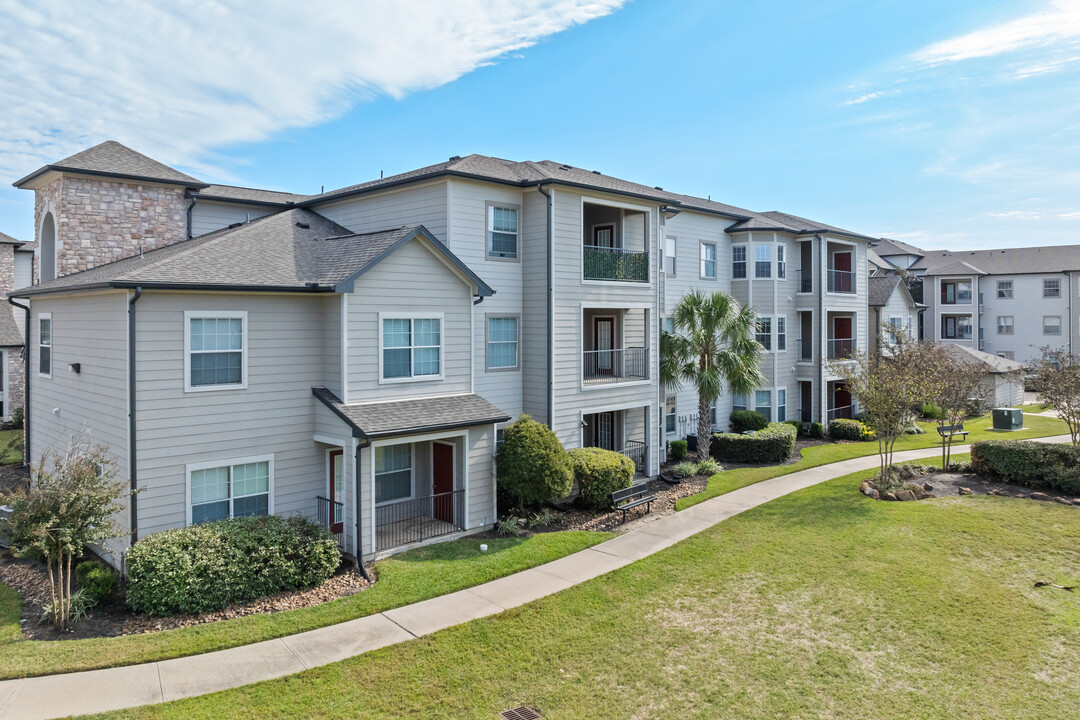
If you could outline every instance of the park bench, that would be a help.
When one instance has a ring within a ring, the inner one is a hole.
[[[659,499],[656,495],[651,494],[646,482],[612,492],[611,496],[612,504],[616,510],[622,510],[622,522],[625,522],[627,511],[644,504],[647,508],[647,512],[651,512],[651,503]]]
[[[946,425],[937,427],[937,430],[942,439],[943,444],[947,436],[951,440],[952,436],[959,435],[965,440],[968,432],[964,430],[964,425],[962,423],[955,425]]]

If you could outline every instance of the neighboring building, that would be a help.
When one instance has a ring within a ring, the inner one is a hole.
[[[891,333],[897,335],[902,334],[911,339],[919,340],[920,315],[925,308],[914,300],[903,278],[896,272],[879,272],[870,274],[869,280],[870,348],[879,348],[893,339],[889,336],[883,337],[883,325],[889,325]]]
[[[1024,403],[1024,366],[1020,363],[962,345],[950,344],[945,346],[961,361],[976,363],[984,367],[986,374],[974,396],[986,403],[988,408],[1018,407]]]
[[[6,303],[4,308],[0,310],[0,421],[10,420],[15,409],[24,405],[24,384],[25,368],[23,360],[25,312]],[[0,232],[0,290],[4,295],[31,284],[32,249],[25,247],[26,243]]]
[[[891,266],[903,270],[911,269],[917,273],[917,269],[913,268],[924,256],[923,251],[909,244],[897,240],[886,238],[877,239],[873,246],[876,255],[888,262]]]

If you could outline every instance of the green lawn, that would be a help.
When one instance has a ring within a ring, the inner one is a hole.
[[[1035,580],[1080,584],[1080,510],[1054,504],[984,496],[899,503],[873,501],[858,494],[857,485],[870,471],[827,482],[747,511],[666,550],[617,571],[514,610],[302,674],[203,697],[107,715],[116,718],[373,718],[402,717],[495,718],[499,711],[521,704],[534,705],[548,718],[899,718],[1075,718],[1080,704],[1080,597],[1052,588],[1033,588]]]
[[[528,538],[483,539],[490,549],[485,555],[479,552],[480,539],[466,539],[433,545],[377,562],[378,581],[373,587],[354,596],[308,608],[245,617],[157,633],[118,637],[45,642],[20,639],[19,619],[21,604],[17,594],[0,584],[0,679],[128,665],[185,656],[239,646],[318,628],[450,593],[542,564],[593,545],[612,537],[608,533],[574,531],[538,534]]]
[[[682,510],[706,500],[742,487],[775,477],[806,469],[853,458],[878,454],[878,445],[875,441],[859,443],[819,445],[804,449],[800,461],[789,465],[742,468],[722,472],[712,477],[703,492],[678,500],[677,509]],[[967,442],[992,439],[1025,439],[1069,434],[1067,425],[1061,419],[1029,415],[1024,416],[1025,431],[1005,432],[991,430],[992,418],[989,414],[977,419],[965,422],[965,427],[969,432]],[[934,422],[919,423],[927,434],[906,436],[897,441],[895,450],[900,451],[934,447],[940,447],[941,441]]]
[[[0,465],[7,465],[22,462],[22,444],[23,430],[6,430],[0,432]],[[8,445],[17,437],[18,439],[18,446],[9,450]]]

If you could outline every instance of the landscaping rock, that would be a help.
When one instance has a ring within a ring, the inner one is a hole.
[[[869,488],[867,495],[872,498],[876,500],[876,499],[880,499],[880,494],[878,490],[873,488]]]
[[[1054,497],[1052,501],[1062,504],[1071,505],[1071,501],[1063,497]]]
[[[896,495],[891,492],[886,492],[883,496],[885,500],[890,501],[896,501],[897,499]]]
[[[928,482],[923,484],[923,489],[926,491],[932,491],[934,488],[932,484]]]
[[[1044,501],[1048,501],[1049,497],[1046,493],[1040,492],[1031,492],[1029,498],[1035,500]]]
[[[958,495],[972,495],[973,493],[972,489],[967,487],[958,487]]]
[[[868,491],[870,488],[869,482],[864,480],[861,484],[859,489],[861,493],[865,494],[869,494]]]
[[[1075,505],[1080,506],[1080,498],[1073,498],[1072,503]]]
[[[896,493],[896,499],[899,501],[915,501],[917,498],[914,493],[910,490],[901,490]]]

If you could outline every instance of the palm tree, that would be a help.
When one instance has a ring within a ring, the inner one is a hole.
[[[730,392],[747,395],[766,382],[758,367],[764,348],[755,340],[756,314],[749,306],[743,307],[731,296],[719,291],[710,294],[695,289],[681,298],[672,311],[673,333],[665,332],[662,337],[660,374],[662,382],[677,389],[685,382],[692,384],[698,391],[698,409],[697,452],[700,459],[708,459],[712,433],[710,411],[712,400],[722,394],[725,384]]]

